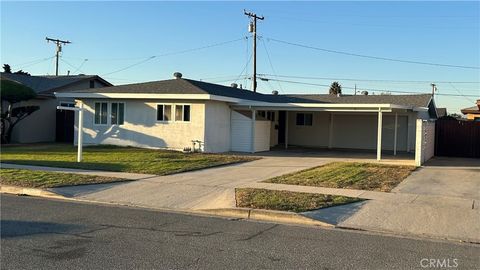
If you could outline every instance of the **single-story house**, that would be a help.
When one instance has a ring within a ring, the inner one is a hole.
[[[467,120],[480,121],[480,100],[479,98],[476,102],[476,106],[471,107],[462,109],[461,111],[467,118]]]
[[[33,89],[37,95],[34,99],[15,104],[14,107],[23,106],[38,106],[41,108],[18,123],[13,130],[12,138],[12,142],[19,143],[53,142],[57,141],[64,142],[73,142],[74,120],[73,112],[69,111],[58,111],[56,106],[74,106],[75,102],[73,98],[56,98],[53,92],[65,92],[89,88],[96,88],[108,86],[112,86],[112,84],[97,75],[79,75],[57,76],[38,76],[25,74],[9,73],[1,72],[1,78],[15,81]]]
[[[78,107],[83,107],[83,144],[107,144],[142,147],[181,150],[200,146],[201,151],[218,153],[230,151],[249,152],[269,151],[272,146],[300,146],[320,148],[339,148],[377,150],[377,159],[381,159],[381,150],[396,152],[412,152],[416,149],[417,120],[437,119],[436,107],[431,94],[401,95],[295,95],[263,94],[237,88],[233,83],[231,87],[205,82],[181,78],[181,73],[175,79],[56,93],[58,98],[76,98]]]

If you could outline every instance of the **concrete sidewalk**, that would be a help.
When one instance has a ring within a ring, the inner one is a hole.
[[[354,204],[328,208],[310,212],[304,214],[311,217],[343,227],[358,229],[388,232],[411,235],[416,235],[473,242],[480,243],[480,159],[434,158],[423,167],[418,169],[391,192],[382,197],[375,197],[377,193],[370,193],[372,200]],[[349,191],[344,192],[336,191],[334,193],[341,195],[356,195]],[[358,194],[358,197],[365,197],[365,194]],[[415,198],[410,201],[406,198]]]

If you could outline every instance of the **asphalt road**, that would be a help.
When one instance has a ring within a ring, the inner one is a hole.
[[[1,269],[264,269],[439,269],[430,267],[422,268],[422,263],[428,266],[426,259],[438,259],[442,263],[449,262],[450,269],[473,269],[480,269],[480,245],[420,239],[412,239],[354,231],[285,225],[199,216],[126,207],[109,206],[25,197],[19,197],[1,194]]]

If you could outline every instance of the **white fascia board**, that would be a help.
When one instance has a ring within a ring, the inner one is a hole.
[[[158,94],[136,93],[82,93],[62,92],[58,93],[56,92],[53,94],[57,97],[66,98],[76,98],[81,99],[81,98],[104,99],[110,99],[108,98],[117,99],[169,99],[192,100],[213,100],[227,102],[238,102],[238,99],[206,94]]]
[[[274,108],[272,107],[295,108],[397,108],[397,105],[387,104],[353,104],[347,103],[349,104],[335,103],[279,103],[257,102],[250,102],[242,103],[235,104],[238,106],[249,107],[255,108],[253,107],[267,107]]]
[[[306,107],[253,107],[249,108],[249,107],[242,106],[240,107],[235,105],[231,106],[232,109],[245,110],[255,109],[256,110],[264,110],[268,111],[269,110],[294,111],[305,111],[310,112],[314,111],[335,112],[354,112],[358,113],[363,112],[373,112],[378,113],[380,108],[332,108]],[[381,111],[384,112],[392,112],[392,109],[386,108],[382,108]]]

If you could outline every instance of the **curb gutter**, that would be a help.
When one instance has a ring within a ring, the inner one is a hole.
[[[51,198],[62,199],[70,199],[66,197],[47,190],[35,188],[28,188],[12,186],[5,185],[1,185],[0,188],[0,193],[5,193],[17,195],[23,195],[34,196]]]
[[[308,225],[312,225],[335,228],[336,227],[332,224],[312,219],[296,213],[268,210],[259,209],[241,208],[226,208],[222,209],[204,209],[196,211],[202,213],[210,215],[247,219],[256,220],[276,222],[285,223],[290,223]]]

